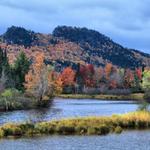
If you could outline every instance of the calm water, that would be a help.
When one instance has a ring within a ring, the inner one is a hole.
[[[93,116],[105,115],[120,114],[128,112],[135,111],[138,107],[138,106],[135,102],[129,101],[119,101],[121,102],[115,101],[108,101],[92,100],[88,99],[82,100],[69,99],[65,100],[59,99],[58,98],[54,100],[50,108],[43,109],[37,110],[25,110],[21,111],[5,112],[0,112],[0,124],[2,124],[8,122],[22,122],[31,120],[32,121],[45,121],[53,119],[58,119],[63,118],[74,117]]]
[[[119,101],[121,102],[115,101],[108,101],[92,100],[88,99],[82,100],[68,99],[66,100],[58,99],[59,98],[55,99],[50,107],[45,109],[35,110],[28,110],[8,112],[0,112],[0,124],[2,124],[8,122],[22,122],[31,120],[32,121],[45,121],[53,119],[58,119],[63,118],[74,117],[93,116],[106,115],[119,114],[134,111],[138,108],[138,106],[135,102],[129,101]]]
[[[45,136],[36,138],[32,138],[10,139],[6,139],[0,140],[0,150],[150,150],[150,131],[127,131],[119,135],[114,134],[110,134],[106,136]],[[84,100],[75,100],[69,99],[65,100],[59,99],[55,99],[52,104],[50,108],[37,110],[17,111],[0,113],[0,124],[8,122],[15,122],[31,120],[34,121],[39,121],[64,118],[72,117],[93,116],[106,115],[119,114],[134,111],[138,108],[138,104],[134,102],[130,101],[123,101],[119,102],[115,101],[103,101],[86,99]]]
[[[49,136],[37,138],[27,139],[7,140],[0,140],[0,150],[150,150],[150,131],[132,131],[128,132],[125,132],[119,135],[113,134],[112,134],[105,136]]]

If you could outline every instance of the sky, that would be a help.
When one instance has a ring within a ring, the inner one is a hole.
[[[4,33],[8,27],[13,26],[11,25],[20,26],[32,30],[36,32],[47,33],[51,33],[56,26],[61,25],[74,26],[81,27],[85,27],[96,30],[110,37],[114,41],[119,43],[125,47],[137,49],[150,54],[150,10],[149,8],[150,4],[150,0],[0,0],[0,33]]]

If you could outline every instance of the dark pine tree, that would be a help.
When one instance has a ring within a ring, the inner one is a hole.
[[[9,87],[9,83],[11,82],[9,82],[11,78],[10,70],[10,66],[8,61],[6,49],[4,51],[1,47],[0,50],[0,79],[1,77],[4,81],[5,79],[5,83],[3,80],[2,82],[6,85],[2,85],[6,87],[5,88]]]
[[[25,76],[29,70],[30,63],[24,52],[21,52],[17,58],[15,62],[13,74],[13,76],[15,83],[15,88],[19,90],[24,90],[24,86],[23,84],[25,81]]]

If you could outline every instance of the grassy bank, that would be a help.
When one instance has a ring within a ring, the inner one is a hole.
[[[99,95],[95,95],[79,94],[63,94],[57,96],[61,98],[66,98],[81,99],[94,99],[109,100],[143,100],[144,98],[144,94],[142,93],[134,93],[136,94],[122,95],[107,95],[103,94]]]
[[[131,129],[149,129],[150,127],[150,112],[144,111],[139,111],[135,112],[121,115],[115,115],[108,117],[92,117],[78,118],[61,120],[57,121],[43,122],[33,124],[33,123],[13,124],[6,124],[0,127],[0,137],[3,138],[12,136],[15,137],[29,136],[46,135],[97,135],[104,135],[110,133],[120,133],[124,130]]]
[[[41,107],[45,107],[50,106],[48,105],[52,102],[53,96],[49,97],[51,96],[43,96],[42,100],[38,100],[38,98],[31,94],[22,92],[23,91],[19,91],[15,89],[5,89],[4,91],[0,93],[0,111],[6,111],[19,110],[32,109]]]
[[[34,98],[32,97],[26,97],[22,95],[21,96],[8,98],[4,98],[0,97],[0,110],[1,112],[6,111],[20,110],[35,109],[36,109],[40,107],[48,107],[49,105],[50,103],[51,105],[52,99],[53,98],[48,98],[39,102]]]

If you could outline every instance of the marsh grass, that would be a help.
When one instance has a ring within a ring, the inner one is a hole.
[[[48,122],[44,122],[34,123],[36,124],[30,123],[14,124],[10,124],[10,123],[2,125],[0,128],[0,137],[2,138],[12,136],[16,137],[25,136],[49,135],[100,135],[104,135],[110,133],[120,133],[124,130],[133,129],[149,129],[150,127],[150,112],[146,111],[137,111],[135,112],[129,113],[121,115],[113,115],[109,117],[92,117],[76,118],[59,120],[55,120]]]
[[[114,131],[115,133],[120,134],[121,133],[123,129],[119,126],[117,126]]]
[[[81,99],[93,99],[108,100],[143,100],[144,98],[144,94],[142,93],[135,93],[133,94],[125,94],[127,95],[123,94],[122,95],[112,94],[114,95],[110,94],[97,94],[91,95],[93,94],[89,95],[91,94],[87,95],[89,94],[64,94],[58,95],[58,97],[66,99],[65,98]]]

